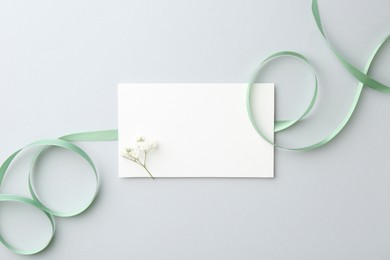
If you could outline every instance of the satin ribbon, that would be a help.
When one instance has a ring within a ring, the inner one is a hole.
[[[31,163],[28,181],[29,188],[32,199],[17,195],[7,194],[0,194],[0,202],[12,202],[21,203],[35,208],[41,211],[48,219],[51,225],[51,234],[49,239],[42,247],[26,250],[17,248],[11,244],[0,234],[0,242],[4,244],[8,249],[17,254],[28,255],[36,254],[46,248],[50,243],[55,233],[55,221],[54,217],[71,217],[79,214],[85,211],[93,202],[98,192],[99,182],[99,177],[95,165],[89,156],[81,148],[70,142],[114,141],[118,139],[118,134],[117,130],[109,130],[107,131],[101,131],[73,134],[54,139],[42,140],[34,142],[18,150],[8,157],[0,167],[0,187],[3,182],[4,178],[9,167],[19,153],[28,148],[35,147],[42,147],[34,157]],[[62,148],[70,151],[82,157],[89,165],[93,171],[96,182],[96,186],[94,194],[91,199],[87,202],[85,206],[74,211],[64,212],[53,210],[43,204],[38,197],[33,184],[33,177],[34,173],[33,169],[35,164],[38,160],[44,150],[52,146]]]
[[[35,208],[41,211],[48,219],[51,225],[52,232],[49,241],[39,248],[27,250],[17,248],[6,241],[0,233],[0,241],[11,251],[18,254],[29,255],[38,253],[47,247],[50,243],[55,233],[55,221],[54,217],[69,217],[77,215],[85,211],[93,202],[97,194],[99,185],[99,179],[96,168],[91,159],[82,149],[71,142],[87,142],[118,141],[118,130],[103,131],[80,133],[68,135],[55,139],[43,140],[34,142],[15,152],[0,166],[0,185],[2,184],[8,168],[18,154],[29,147],[42,146],[42,148],[36,155],[32,161],[29,177],[29,187],[32,199],[21,196],[9,194],[0,194],[0,202],[12,202],[21,203]],[[96,187],[94,195],[85,206],[77,210],[70,212],[62,212],[51,209],[43,204],[39,199],[36,193],[33,183],[33,173],[32,169],[44,150],[51,146],[59,147],[73,152],[79,155],[89,164],[93,171],[96,182]],[[294,125],[304,118],[312,109],[317,98],[318,88],[318,80],[314,69],[306,57],[298,53],[289,51],[280,52],[273,54],[264,60],[255,71],[248,84],[246,100],[248,115],[253,126],[260,136],[275,147],[292,150],[309,150],[323,146],[332,140],[346,125],[354,112],[357,105],[364,86],[383,92],[390,92],[390,87],[383,84],[367,75],[373,60],[381,48],[390,37],[390,35],[385,38],[375,49],[372,53],[363,71],[361,71],[349,63],[333,46],[326,37],[321,21],[317,0],[312,0],[312,12],[319,30],[329,47],[337,58],[350,74],[354,76],[359,82],[355,96],[350,109],[341,123],[326,137],[320,141],[309,146],[294,148],[286,147],[275,143],[266,136],[258,125],[253,116],[251,101],[251,96],[253,85],[258,74],[266,63],[281,57],[288,56],[296,58],[304,62],[312,72],[315,78],[313,95],[306,109],[296,119],[275,121],[275,132],[284,130]]]
[[[300,54],[295,52],[285,51],[276,53],[271,55],[262,62],[253,74],[248,84],[246,100],[247,110],[249,118],[254,128],[261,137],[273,146],[284,149],[291,150],[310,150],[321,147],[329,142],[337,136],[346,125],[355,111],[364,86],[368,87],[381,92],[390,92],[390,87],[372,78],[368,74],[372,62],[380,50],[389,39],[390,35],[386,36],[376,47],[371,54],[362,72],[355,67],[344,58],[330,42],[327,38],[324,31],[320,16],[317,0],[312,0],[312,12],[318,28],[325,41],[343,67],[355,78],[359,81],[355,95],[350,108],[344,118],[334,130],[324,138],[317,142],[308,146],[298,147],[289,147],[278,144],[273,141],[261,130],[261,126],[256,121],[253,114],[251,100],[252,89],[256,78],[265,64],[275,59],[287,56],[299,59],[307,65],[314,75],[315,80],[314,85],[314,93],[308,106],[304,112],[295,119],[289,120],[275,121],[275,132],[285,130],[302,120],[312,109],[317,98],[318,84],[317,76],[313,67],[310,63],[307,58]]]

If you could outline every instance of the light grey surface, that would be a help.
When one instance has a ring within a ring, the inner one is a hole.
[[[304,122],[286,134],[277,135],[277,141],[297,145],[318,140],[332,130],[344,116],[351,102],[357,83],[338,63],[319,34],[311,14],[310,0],[288,1],[281,0],[199,1],[170,0],[166,1],[9,1],[1,0],[0,5],[0,98],[1,142],[0,158],[5,159],[11,152],[36,139],[54,137],[73,132],[116,128],[116,86],[118,82],[208,82],[225,83],[246,82],[259,62],[271,53],[282,50],[300,51],[311,60],[318,72],[320,80],[319,101],[313,114]],[[51,247],[31,259],[271,259],[388,259],[390,255],[390,179],[389,166],[390,96],[367,89],[353,118],[342,134],[326,147],[310,152],[275,151],[275,180],[191,179],[169,179],[152,181],[148,179],[118,179],[116,143],[82,144],[96,162],[102,179],[101,192],[95,205],[85,213],[75,218],[57,219],[58,231]],[[362,69],[372,49],[390,31],[389,0],[363,1],[331,1],[319,0],[326,31],[338,49],[358,67]],[[295,115],[307,100],[312,77],[299,62],[287,58],[267,66],[259,80],[277,83],[277,113],[279,117]],[[66,155],[55,158],[60,170],[37,176],[38,185],[49,202],[68,207],[63,193],[69,194],[71,202],[86,199],[92,188],[89,177],[78,169],[65,176],[59,174],[75,166],[84,169],[83,163]],[[40,244],[47,236],[49,227],[40,214],[28,208],[9,204],[0,206],[0,229],[11,239],[24,246]],[[390,49],[388,45],[375,63],[371,73],[378,79],[390,85]],[[0,191],[27,194],[25,172],[13,169]],[[0,245],[0,259],[26,259],[10,252]]]

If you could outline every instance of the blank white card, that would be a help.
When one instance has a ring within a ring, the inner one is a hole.
[[[118,84],[118,120],[119,140],[118,145],[119,177],[150,177],[142,166],[120,155],[126,147],[133,147],[138,137],[157,142],[158,147],[149,152],[147,158],[147,167],[154,177],[199,177],[270,178],[274,176],[274,147],[261,138],[252,125],[248,117],[246,106],[247,84]],[[256,84],[253,89],[252,100],[252,108],[259,126],[269,138],[273,140],[274,118],[274,84]]]

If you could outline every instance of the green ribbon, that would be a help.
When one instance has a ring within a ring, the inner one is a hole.
[[[94,201],[98,192],[99,184],[99,179],[95,165],[89,156],[80,148],[71,142],[85,142],[118,141],[118,130],[108,130],[73,134],[64,136],[57,139],[42,140],[34,142],[17,151],[10,155],[0,167],[0,186],[2,184],[8,168],[18,154],[27,148],[38,146],[42,147],[32,160],[31,165],[28,182],[30,192],[32,199],[21,196],[9,194],[0,194],[0,202],[12,202],[21,203],[35,208],[41,211],[48,219],[51,225],[51,235],[49,240],[42,246],[38,248],[28,250],[20,249],[8,243],[0,233],[0,242],[13,252],[19,254],[28,255],[35,254],[45,249],[50,243],[55,233],[55,221],[54,217],[69,217],[77,215],[85,211]],[[96,188],[93,196],[84,207],[74,211],[68,212],[62,212],[51,209],[43,204],[38,197],[33,182],[34,171],[32,169],[44,150],[51,146],[53,146],[69,150],[82,157],[89,165],[92,168],[96,182]],[[364,86],[383,92],[390,92],[390,87],[383,84],[367,75],[372,62],[381,48],[389,39],[390,35],[383,39],[373,51],[363,71],[361,71],[349,63],[333,46],[328,40],[325,34],[321,21],[317,0],[312,0],[312,12],[319,30],[330,48],[339,61],[359,82],[352,105],[347,114],[340,124],[326,137],[318,142],[308,146],[295,148],[287,147],[277,144],[267,137],[258,125],[253,115],[251,101],[251,96],[253,85],[257,76],[265,64],[275,59],[287,56],[296,58],[304,62],[312,72],[315,78],[313,95],[307,107],[296,119],[275,121],[275,132],[282,131],[294,125],[304,118],[312,109],[316,101],[318,92],[318,81],[316,73],[313,67],[306,57],[296,52],[286,51],[280,52],[273,54],[264,60],[255,71],[248,84],[246,100],[248,116],[253,126],[260,136],[275,147],[292,150],[309,150],[323,146],[332,140],[345,127],[355,110]]]
[[[98,192],[99,182],[99,177],[95,165],[89,156],[81,148],[70,142],[114,141],[118,139],[118,130],[109,130],[107,131],[102,131],[82,133],[74,134],[61,137],[57,139],[40,140],[32,143],[22,148],[10,155],[0,167],[0,187],[3,182],[4,178],[9,167],[19,153],[28,148],[35,147],[42,147],[32,160],[28,180],[29,189],[32,199],[21,196],[9,194],[0,194],[0,202],[14,202],[24,204],[28,206],[32,206],[41,211],[48,219],[51,225],[51,235],[48,241],[41,247],[27,250],[17,248],[8,242],[6,240],[0,233],[0,242],[5,245],[8,249],[17,254],[28,255],[36,254],[46,248],[50,243],[55,233],[55,222],[54,217],[69,217],[77,215],[85,211],[93,202]],[[74,211],[64,212],[53,210],[43,204],[38,197],[33,184],[33,169],[35,164],[45,149],[52,146],[62,148],[70,151],[82,157],[89,165],[93,171],[96,182],[96,186],[94,194],[84,207],[81,208]]]
[[[272,140],[263,132],[253,116],[251,96],[253,87],[257,76],[265,64],[275,59],[287,56],[299,59],[305,63],[313,73],[315,78],[314,89],[314,93],[306,110],[299,116],[295,119],[289,120],[275,121],[275,132],[281,131],[287,129],[302,120],[312,109],[317,98],[318,84],[317,76],[313,67],[310,63],[307,58],[300,54],[295,52],[287,51],[280,52],[273,54],[264,60],[254,72],[248,84],[246,100],[247,110],[249,118],[254,128],[261,137],[273,146],[284,149],[293,150],[309,150],[321,147],[329,142],[337,136],[346,125],[353,114],[356,108],[364,86],[368,87],[381,92],[390,92],[390,87],[368,76],[372,61],[373,61],[379,51],[389,39],[390,35],[386,36],[376,47],[373,51],[366,64],[363,71],[361,71],[349,63],[335,48],[326,37],[321,20],[317,0],[312,0],[312,12],[319,30],[328,45],[338,60],[349,73],[359,81],[355,95],[350,108],[344,118],[334,130],[323,139],[311,145],[302,147],[287,147],[276,143]]]

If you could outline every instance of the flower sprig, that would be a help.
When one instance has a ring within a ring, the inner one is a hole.
[[[158,146],[156,142],[144,141],[146,140],[142,137],[138,137],[136,141],[136,143],[135,147],[130,147],[126,148],[123,150],[121,155],[125,158],[136,163],[145,169],[152,179],[154,179],[153,175],[151,173],[147,167],[147,156],[150,151],[154,149]]]

